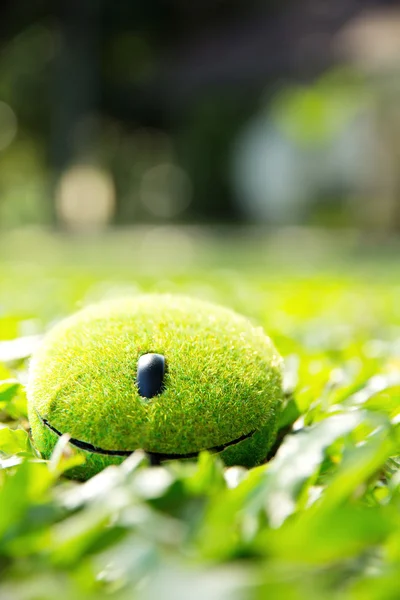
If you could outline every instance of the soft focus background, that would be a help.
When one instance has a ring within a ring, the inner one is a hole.
[[[189,598],[193,600],[398,600],[400,561],[400,126],[400,3],[394,0],[156,0],[152,2],[97,0],[2,0],[0,12],[0,600],[141,600]],[[265,328],[285,359],[284,382],[285,398],[277,442],[268,463],[254,470],[224,469],[220,461],[204,452],[198,463],[176,463],[150,469],[140,452],[85,484],[67,481],[62,475],[79,459],[62,439],[50,461],[42,461],[30,443],[25,390],[29,358],[46,330],[62,317],[95,300],[146,291],[179,292],[231,306]]]
[[[97,230],[112,225],[199,223],[264,223],[269,226],[307,224],[390,232],[400,228],[400,101],[400,9],[397,0],[191,0],[159,0],[152,2],[77,1],[3,0],[0,10],[0,229],[30,225],[55,225],[66,230]]]

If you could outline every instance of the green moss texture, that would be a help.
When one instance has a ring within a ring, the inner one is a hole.
[[[227,465],[237,464],[251,467],[263,461],[274,438],[282,397],[280,356],[261,328],[254,327],[250,321],[228,309],[195,299],[177,296],[155,294],[109,301],[86,308],[63,321],[53,328],[32,360],[28,385],[28,409],[34,442],[43,457],[49,458],[59,436],[44,424],[43,419],[58,431],[103,450],[126,452],[141,448],[148,452],[166,454],[187,454],[222,446],[254,431],[254,435],[221,451],[221,457]],[[167,366],[162,393],[149,400],[139,396],[136,382],[138,357],[147,353],[164,354]],[[110,464],[118,464],[126,457],[79,450],[86,458],[85,464],[74,471],[73,475],[84,480]]]

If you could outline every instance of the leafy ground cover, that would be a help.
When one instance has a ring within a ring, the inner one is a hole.
[[[380,253],[353,240],[318,240],[291,232],[265,243],[254,233],[250,237],[201,235],[197,232],[159,231],[157,236],[146,232],[113,234],[102,240],[60,237],[34,232],[2,237],[0,244],[0,594],[2,600],[177,598],[256,598],[372,600],[398,599],[400,559],[400,271],[394,247]],[[233,307],[265,327],[285,359],[285,406],[281,416],[279,438],[268,463],[249,471],[239,468],[224,469],[217,456],[202,454],[197,462],[179,462],[152,468],[139,450],[120,467],[109,468],[82,485],[64,478],[64,474],[78,459],[63,438],[49,463],[39,458],[30,441],[24,387],[29,356],[42,334],[54,321],[82,305],[105,297],[143,291],[172,291],[206,298]]]

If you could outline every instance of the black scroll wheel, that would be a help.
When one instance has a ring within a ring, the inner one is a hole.
[[[163,391],[163,382],[165,371],[165,358],[163,355],[154,353],[148,353],[140,357],[138,361],[137,374],[137,385],[140,396],[149,399],[159,394]]]

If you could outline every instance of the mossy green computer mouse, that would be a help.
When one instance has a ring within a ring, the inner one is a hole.
[[[44,458],[49,458],[59,437],[65,432],[71,436],[70,443],[85,456],[85,464],[72,470],[71,477],[86,479],[110,464],[118,464],[136,449],[143,449],[155,463],[167,460],[193,458],[202,450],[218,452],[226,465],[256,466],[264,460],[276,435],[277,419],[282,401],[281,358],[266,334],[245,318],[228,309],[195,299],[163,294],[154,294],[103,302],[86,308],[61,322],[52,329],[32,359],[27,390],[29,416],[34,443]]]

